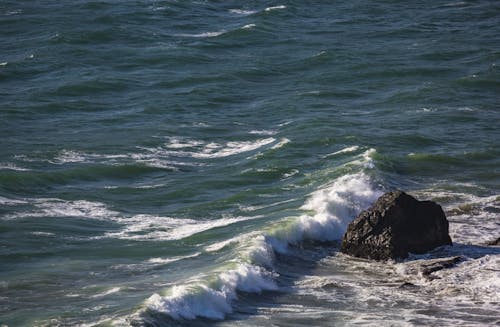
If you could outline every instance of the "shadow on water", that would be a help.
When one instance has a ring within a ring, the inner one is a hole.
[[[323,258],[335,255],[339,250],[340,243],[311,243],[307,242],[294,247],[286,254],[276,254],[275,271],[280,276],[275,280],[279,287],[277,291],[266,291],[259,293],[238,292],[238,299],[232,302],[233,312],[227,315],[223,320],[225,324],[233,322],[236,326],[238,321],[244,321],[262,313],[264,309],[278,308],[287,302],[282,300],[285,296],[293,293],[295,283],[302,278],[314,273]],[[420,255],[412,255],[403,261],[407,263],[420,260],[429,260],[459,256],[462,260],[477,259],[491,255],[500,255],[500,246],[477,245],[454,243],[453,246],[440,247],[428,253]],[[175,320],[165,314],[148,310],[141,315],[140,320],[132,323],[133,326],[155,327],[185,327],[189,326],[200,327],[211,327],[216,326],[222,321],[203,318],[199,318],[192,320]]]
[[[224,322],[228,323],[247,320],[258,314],[260,310],[267,308],[275,308],[281,305],[280,299],[293,291],[294,283],[305,276],[312,274],[322,259],[335,254],[339,249],[341,243],[335,242],[304,242],[299,245],[294,247],[290,247],[288,253],[284,254],[276,253],[276,257],[274,271],[279,276],[275,280],[278,286],[278,290],[274,291],[264,291],[260,293],[251,293],[238,291],[238,298],[232,302],[233,312],[229,314],[224,318]],[[193,320],[176,320],[165,314],[151,310],[147,310],[141,315],[140,320],[132,322],[132,326],[151,327],[209,327],[216,326],[222,321],[203,318],[199,317]]]
[[[485,256],[490,255],[496,255],[500,254],[500,246],[482,245],[478,245],[459,243],[454,242],[452,246],[448,246],[440,247],[427,253],[427,254],[411,256],[409,260],[428,259],[435,259],[444,258],[452,256],[459,256],[465,259],[478,259]]]

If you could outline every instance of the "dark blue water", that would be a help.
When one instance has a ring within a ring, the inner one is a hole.
[[[410,3],[390,1],[339,1],[325,4],[312,1],[124,1],[2,1],[0,11],[0,322],[9,326],[169,325],[290,326],[374,324],[413,325],[485,325],[498,323],[500,253],[496,249],[482,249],[482,243],[496,238],[500,229],[500,5],[495,1],[418,1]],[[349,221],[385,191],[401,188],[422,199],[433,199],[445,207],[455,245],[444,254],[462,254],[467,260],[441,276],[441,282],[424,280],[411,272],[412,263],[392,263],[386,266],[341,256],[334,243],[322,247],[311,241],[339,241]],[[419,285],[419,292],[397,288],[405,280]]]

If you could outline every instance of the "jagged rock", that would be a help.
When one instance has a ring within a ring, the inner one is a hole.
[[[448,258],[431,260],[428,262],[421,265],[421,270],[423,277],[427,277],[434,272],[455,266],[455,265],[463,259],[459,256]]]
[[[399,287],[401,289],[411,289],[418,288],[418,286],[410,282],[406,282],[402,283]]]
[[[401,191],[393,191],[385,194],[378,199],[372,207],[364,211],[350,223],[342,241],[341,252],[358,257],[379,260],[406,258],[409,253],[424,253],[439,246],[452,244],[448,231],[448,222],[442,209],[439,205],[431,201],[420,201]]]
[[[490,241],[486,243],[487,245],[494,246],[500,246],[500,237],[495,240]]]

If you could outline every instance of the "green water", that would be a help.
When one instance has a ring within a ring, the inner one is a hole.
[[[460,246],[477,245],[498,237],[500,204],[499,96],[500,92],[500,5],[494,1],[433,2],[353,1],[318,3],[307,1],[128,1],[0,2],[0,323],[10,326],[137,325],[257,325],[261,326],[340,325],[379,323],[445,325],[481,325],[498,323],[498,278],[480,277],[488,282],[487,292],[479,282],[466,289],[463,304],[429,304],[429,298],[396,290],[388,291],[376,273],[378,266],[367,264],[356,271],[357,261],[337,255],[336,246],[303,245],[310,240],[339,239],[348,221],[384,191],[401,188],[421,198],[438,200],[448,214],[452,237]],[[466,248],[473,271],[486,271],[499,261],[499,252]],[[340,286],[323,297],[317,285],[331,285],[333,279]],[[178,289],[202,284],[210,290],[183,293]],[[389,297],[375,301],[371,296],[380,291]],[[163,300],[150,304],[155,293]],[[481,292],[490,299],[473,297]],[[355,282],[365,278],[373,284]]]

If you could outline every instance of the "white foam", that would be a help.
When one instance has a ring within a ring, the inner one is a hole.
[[[119,214],[115,211],[110,210],[102,203],[83,200],[70,201],[54,198],[39,198],[37,199],[23,199],[24,203],[28,203],[35,206],[35,210],[31,211],[22,212],[6,216],[7,219],[12,219],[28,217],[55,217],[59,218],[64,217],[71,217],[88,218],[104,220],[113,219]]]
[[[362,173],[342,176],[323,188],[313,193],[304,205],[302,209],[312,211],[310,215],[306,214],[285,223],[281,222],[276,224],[264,233],[250,233],[241,235],[207,246],[205,250],[211,252],[220,250],[233,243],[238,264],[235,268],[214,273],[215,282],[210,283],[201,281],[190,282],[172,287],[167,296],[153,295],[146,301],[147,307],[151,310],[159,311],[168,315],[175,319],[194,319],[198,317],[213,319],[222,319],[232,311],[231,303],[237,296],[237,291],[254,292],[259,292],[263,290],[276,290],[277,286],[274,281],[275,274],[271,273],[275,259],[274,252],[286,252],[289,244],[296,243],[306,239],[325,240],[338,239],[344,232],[348,222],[358,213],[372,203],[381,193],[372,188],[368,177]]]
[[[231,244],[236,244],[249,237],[247,233],[246,235],[240,235],[226,240],[209,245],[203,249],[207,252],[215,252],[219,251],[227,246]],[[254,233],[252,233],[253,236],[257,235]]]
[[[166,145],[167,148],[177,149],[182,148],[190,148],[199,146],[203,145],[203,142],[198,140],[194,140],[185,138],[177,137],[171,137]]]
[[[289,199],[272,203],[263,205],[255,206],[244,206],[240,205],[239,209],[242,211],[246,212],[250,212],[263,209],[272,207],[283,204],[291,202],[298,201],[298,199],[294,198],[290,198],[292,199]]]
[[[224,30],[220,30],[222,31],[217,31],[205,32],[193,34],[176,34],[176,36],[184,37],[201,38],[210,38],[219,36],[227,32]]]
[[[0,170],[6,170],[23,171],[30,171],[30,169],[19,167],[16,165],[12,163],[0,163]]]
[[[146,152],[138,153],[110,154],[103,153],[99,154],[93,153],[88,153],[71,150],[61,150],[53,160],[46,160],[50,163],[60,165],[70,163],[98,163],[111,165],[122,164],[130,160],[136,163],[142,164],[150,167],[174,170],[178,170],[178,166],[201,166],[205,164],[201,163],[183,162],[168,159],[171,154],[176,152],[168,151],[162,148],[158,148],[136,147]],[[180,149],[190,147],[195,147],[203,143],[199,141],[191,140],[183,141],[179,138],[172,138],[170,143],[165,144],[167,148],[176,149]],[[31,159],[26,159],[24,156],[22,159],[26,161],[36,161]]]
[[[103,292],[96,294],[90,297],[95,298],[103,297],[105,296],[119,292],[122,289],[119,287],[114,287],[112,288],[107,290]]]
[[[71,150],[62,150],[54,159],[53,163],[57,164],[72,163],[85,162],[89,156],[88,154],[83,153]]]
[[[44,236],[48,237],[55,236],[55,234],[54,233],[46,232],[34,231],[36,232],[31,232],[30,234],[37,236]]]
[[[259,135],[264,135],[271,136],[277,134],[277,131],[273,130],[252,130],[248,133],[250,134]]]
[[[214,142],[206,143],[197,151],[165,151],[164,153],[168,155],[183,156],[190,157],[198,159],[206,159],[221,158],[252,151],[277,141],[273,138],[267,138],[254,141],[230,142],[223,144],[218,143]]]
[[[42,216],[61,217],[81,217],[99,219],[106,219],[114,217],[118,214],[116,211],[109,210],[103,203],[87,201],[86,200],[68,201],[57,199],[36,199],[36,206],[43,211],[41,211]]]
[[[288,179],[289,178],[299,173],[300,171],[296,169],[292,169],[289,173],[284,173],[281,179],[282,180]]]
[[[257,26],[255,25],[257,24],[248,24],[243,26],[242,25],[241,29],[251,29]]]
[[[265,8],[265,11],[268,12],[275,10],[280,10],[288,8],[284,5],[277,5],[279,6],[274,6]]]
[[[500,255],[486,255],[477,259],[468,260],[458,265],[453,269],[445,269],[433,274],[441,278],[439,282],[435,279],[429,281],[430,286],[439,292],[445,295],[456,294],[456,290],[463,293],[463,295],[474,301],[480,300],[481,301],[497,303],[500,302]]]
[[[341,154],[349,153],[357,151],[359,148],[360,147],[356,145],[356,146],[347,147],[338,151],[328,154],[323,156],[323,158],[325,158],[338,155]]]
[[[6,12],[5,14],[6,16],[15,15],[22,14],[23,12],[23,10],[21,9],[17,9],[15,10],[11,10]]]
[[[282,138],[279,142],[271,147],[271,149],[278,149],[291,142],[288,138]]]
[[[331,184],[321,189],[314,192],[303,206],[302,209],[312,211],[312,214],[305,214],[290,222],[286,228],[276,230],[271,236],[273,240],[273,245],[277,251],[282,252],[286,251],[287,245],[296,243],[306,239],[320,240],[324,241],[340,239],[345,232],[347,225],[357,214],[371,205],[378,197],[382,195],[382,191],[373,188],[367,175],[363,173],[357,173],[340,177]]]
[[[258,11],[252,10],[234,9],[230,9],[229,11],[234,14],[245,16],[251,15],[256,13]]]
[[[179,240],[212,229],[229,225],[247,220],[261,218],[257,216],[253,217],[228,217],[219,219],[200,221],[202,220],[183,219],[159,216],[145,215],[141,214],[130,217],[121,217],[113,219],[125,225],[121,231],[105,233],[104,237],[134,240],[155,240],[159,241],[172,240]]]
[[[376,149],[370,148],[363,152],[363,153],[356,155],[356,159],[349,162],[344,165],[347,166],[360,166],[366,169],[373,169],[375,166],[373,159],[373,155],[376,153]]]
[[[11,199],[0,196],[0,204],[5,205],[12,205],[27,204],[28,202],[23,200],[15,199]]]
[[[190,255],[173,257],[169,258],[149,258],[151,259],[147,260],[147,263],[151,264],[162,265],[168,264],[174,262],[180,261],[185,259],[192,258],[199,256],[201,253],[202,252],[197,252],[195,253]]]
[[[450,223],[449,226],[449,232],[453,242],[468,244],[483,244],[497,238],[500,227],[500,222],[498,218],[498,212],[500,212],[500,195],[479,196],[469,193],[437,189],[418,192],[415,194],[418,198],[434,200],[442,206]],[[465,191],[469,189],[475,190],[478,186],[471,184],[453,184]]]
[[[0,66],[6,66],[8,63],[9,62],[0,62]]]
[[[163,297],[158,294],[153,295],[145,302],[149,309],[161,312],[167,314],[175,319],[194,319],[197,317],[202,317],[212,319],[223,319],[225,315],[232,312],[231,302],[237,298],[236,290],[248,292],[260,292],[264,290],[275,290],[277,287],[272,278],[271,274],[260,267],[243,263],[234,268],[219,274],[214,282],[209,284],[201,282],[185,285],[175,286],[170,290],[170,294]]]
[[[443,310],[448,310],[451,312],[461,312],[464,307],[476,308],[480,313],[484,310],[489,310],[492,312],[498,312],[498,304],[500,300],[500,250],[490,249],[485,248],[477,249],[467,246],[456,245],[449,249],[451,255],[460,255],[465,260],[453,267],[432,273],[432,278],[427,278],[422,275],[419,266],[426,261],[425,259],[413,260],[401,263],[395,265],[394,270],[398,275],[402,276],[405,280],[417,285],[423,290],[421,293],[432,294],[439,302],[437,305]],[[473,255],[473,257],[468,257],[468,255]],[[418,296],[417,300],[421,300]]]

